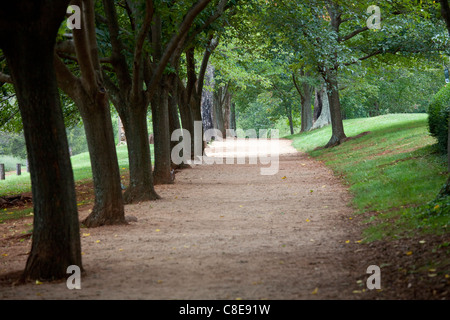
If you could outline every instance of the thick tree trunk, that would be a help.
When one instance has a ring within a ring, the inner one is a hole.
[[[331,123],[330,106],[328,96],[325,88],[321,88],[320,90],[316,90],[315,103],[314,102],[315,108],[314,113],[315,115],[316,108],[321,110],[320,111],[318,118],[315,120],[311,129],[312,130],[320,128],[330,124]]]
[[[203,126],[205,130],[212,129],[214,128],[212,116],[213,110],[213,99],[214,77],[214,68],[212,65],[208,65],[205,75],[205,84],[209,89],[202,89],[201,104],[202,116],[203,122]]]
[[[301,101],[301,132],[306,132],[310,130],[311,130],[313,123],[313,114],[311,105],[312,95],[314,90],[313,86],[311,86],[307,84],[303,84],[302,86],[303,90],[303,95]]]
[[[190,133],[191,137],[191,159],[194,159],[194,136],[193,138],[194,130],[194,117],[191,110],[187,90],[184,86],[180,79],[178,77],[178,104],[180,115],[182,128],[186,130]]]
[[[160,197],[156,192],[154,188],[152,170],[152,166],[150,148],[148,137],[147,118],[147,107],[134,105],[133,108],[127,106],[125,114],[120,113],[127,138],[127,146],[129,158],[130,184],[126,189],[123,197],[125,203],[129,203],[159,199]]]
[[[96,227],[104,225],[125,224],[124,205],[122,194],[119,169],[109,106],[106,94],[99,93],[95,101],[89,100],[78,105],[83,121],[88,145],[93,177],[95,196],[95,203],[91,213],[81,222],[88,227]]]
[[[296,88],[301,98],[301,132],[309,131],[312,127],[313,123],[313,116],[311,102],[312,95],[314,91],[314,87],[303,80],[301,87],[297,84],[296,78],[294,72],[292,76],[294,85]],[[300,73],[302,77],[305,76],[305,72],[301,68]]]
[[[154,184],[169,184],[174,182],[171,176],[171,151],[170,147],[171,143],[171,134],[169,131],[169,117],[168,94],[168,89],[167,76],[163,76],[159,90],[153,97],[151,103],[154,140],[154,146],[155,164],[153,174],[153,180]]]
[[[3,7],[0,16],[0,44],[6,57],[16,91],[23,124],[31,176],[34,211],[32,245],[21,280],[34,279],[49,280],[66,278],[68,265],[76,265],[82,269],[79,225],[74,182],[63,118],[53,63],[54,42],[59,25],[63,18],[68,1],[48,1],[44,2],[14,1]],[[5,32],[5,27],[11,29]]]
[[[344,132],[343,122],[341,112],[339,92],[336,72],[332,71],[328,73],[327,86],[327,92],[330,106],[330,110],[332,130],[332,136],[328,142],[325,147],[332,147],[338,145],[343,142],[347,138]]]
[[[226,93],[226,88],[224,87],[220,87],[214,92],[213,107],[213,111],[212,116],[213,114],[213,120],[214,128],[218,130],[222,133],[222,137],[225,138],[225,134],[224,113],[223,107]]]

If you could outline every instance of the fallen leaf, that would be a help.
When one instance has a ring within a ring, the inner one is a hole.
[[[90,236],[90,233],[83,233],[83,237],[87,237]]]
[[[155,232],[160,232],[160,229],[156,229]]]
[[[36,280],[36,284],[39,285],[40,285],[42,284],[43,283],[38,280]]]
[[[345,243],[348,243],[346,244],[350,243],[350,240],[346,240]]]
[[[407,253],[406,251],[406,255],[408,255],[408,256],[413,254],[413,252],[412,251],[408,251]]]
[[[96,240],[96,243],[100,243],[100,240]]]
[[[308,219],[304,220],[307,222],[310,222],[310,220]]]
[[[284,176],[280,179],[286,179],[286,176]]]
[[[313,292],[310,293],[314,295],[318,293],[318,288],[316,287]]]

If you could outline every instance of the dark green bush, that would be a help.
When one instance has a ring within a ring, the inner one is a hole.
[[[448,120],[450,108],[450,84],[445,86],[436,93],[433,98],[430,104],[428,111],[429,116],[428,120],[429,130],[432,136],[436,137],[438,141],[438,146],[442,153],[447,153],[448,129]]]

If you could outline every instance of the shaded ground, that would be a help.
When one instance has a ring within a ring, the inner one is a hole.
[[[30,238],[22,235],[31,228],[32,218],[5,222],[0,229],[0,299],[275,299],[449,299],[448,265],[419,268],[438,255],[448,257],[448,248],[442,245],[446,239],[434,237],[368,244],[360,243],[364,217],[355,217],[350,204],[351,199],[347,190],[328,168],[302,153],[297,153],[287,140],[280,140],[280,159],[278,172],[273,175],[261,175],[260,168],[269,164],[229,164],[197,165],[177,173],[175,184],[155,187],[163,200],[126,205],[126,215],[137,217],[137,221],[125,226],[112,226],[81,230],[84,273],[81,290],[68,290],[65,282],[13,286],[12,282],[24,266],[31,243]],[[382,290],[370,290],[366,289],[367,267],[373,264],[380,266]],[[210,156],[222,155],[219,144],[208,150]],[[88,207],[80,209],[80,220],[88,215]],[[256,141],[250,141],[246,147],[255,146]],[[242,156],[246,153],[233,153]]]

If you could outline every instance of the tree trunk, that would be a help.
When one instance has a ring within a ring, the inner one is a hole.
[[[311,130],[313,123],[313,116],[311,104],[311,100],[314,88],[310,85],[305,83],[303,84],[302,85],[303,91],[303,95],[301,101],[301,132],[306,132],[310,130]]]
[[[316,90],[316,96],[314,106],[315,104],[315,110],[316,112],[316,108],[321,110],[320,111],[318,118],[315,120],[311,129],[312,130],[320,128],[330,124],[331,122],[330,108],[328,96],[325,88],[321,88],[320,90]]]
[[[95,37],[94,4],[92,0],[87,0],[82,3],[84,4],[81,29],[73,31],[75,50],[81,74],[79,78],[75,77],[56,55],[54,62],[56,68],[58,84],[71,98],[77,105],[84,124],[89,151],[94,185],[95,199],[94,207],[91,213],[83,222],[87,227],[96,227],[104,225],[119,224],[125,224],[124,209],[120,179],[120,174],[114,139],[109,103],[106,92],[103,86],[103,80],[99,71],[100,67],[98,56],[97,42]],[[81,6],[81,1],[73,1],[74,4]]]
[[[177,78],[176,74],[170,74],[169,77],[169,93],[168,97],[169,117],[169,130],[170,136],[176,130],[181,129],[179,116],[178,111],[178,85]],[[179,143],[177,141],[170,141],[170,151]],[[182,165],[175,165],[171,160],[171,168],[178,168],[185,167]]]
[[[318,91],[316,87],[315,92],[315,96],[313,118],[313,123],[317,121],[317,120],[320,116],[322,111],[322,101],[323,93],[322,95],[323,89],[323,88],[319,90]]]
[[[168,89],[167,76],[163,76],[159,90],[153,97],[151,103],[154,140],[154,146],[155,164],[153,174],[153,180],[154,184],[168,184],[173,183],[171,176],[171,153],[170,146],[171,142],[169,128],[169,117],[168,94]]]
[[[120,113],[127,138],[127,146],[129,158],[130,184],[123,195],[125,203],[129,203],[159,199],[161,197],[155,192],[153,181],[151,155],[148,136],[147,119],[147,110],[146,106],[133,105],[133,108],[129,107],[126,108],[126,113]],[[119,108],[119,110],[124,108]]]
[[[225,96],[225,100],[223,106],[223,112],[224,130],[224,136],[223,136],[225,139],[226,130],[229,129],[230,129],[230,117],[231,99],[231,95],[228,89]]]
[[[231,103],[230,112],[230,129],[234,129],[232,130],[236,131],[236,106],[234,102]]]
[[[109,106],[108,100],[105,94],[101,95],[100,93],[95,101],[90,100],[78,105],[82,117],[87,139],[92,170],[95,195],[95,203],[91,213],[81,222],[88,227],[96,227],[104,225],[125,224],[124,207],[121,186],[120,175]]]
[[[225,130],[224,119],[224,112],[223,108],[226,92],[226,87],[218,87],[214,93],[213,106],[213,111],[212,116],[213,114],[213,120],[214,128],[218,130],[222,133],[222,137],[225,138],[225,134],[226,134]]]
[[[295,74],[293,73],[292,77],[294,85],[301,98],[301,132],[305,132],[310,130],[312,126],[313,122],[313,115],[311,105],[311,100],[314,89],[314,87],[305,81],[302,82],[301,87],[298,84],[296,80]],[[300,74],[303,78],[306,75],[303,69],[300,70]]]
[[[209,87],[208,89],[203,89],[201,95],[202,93],[201,100],[201,105],[203,125],[204,130],[212,129],[214,128],[212,116],[213,110],[213,93],[212,89],[214,88],[214,68],[212,65],[208,65],[205,75],[205,85]]]
[[[291,108],[289,108],[288,114],[288,118],[290,130],[290,134],[293,135],[294,133],[293,123],[292,114]]]
[[[327,92],[330,105],[330,110],[332,130],[332,136],[328,142],[325,147],[332,147],[338,145],[343,142],[347,138],[344,132],[343,123],[341,112],[339,92],[337,78],[337,72],[335,71],[328,72],[327,85]]]
[[[193,137],[194,129],[194,117],[191,110],[189,100],[188,94],[187,90],[179,77],[177,77],[178,85],[178,104],[180,115],[182,128],[188,131],[191,135],[191,159],[194,159],[194,141]]]
[[[33,195],[34,215],[32,245],[21,280],[33,279],[50,280],[67,278],[67,266],[76,265],[82,269],[80,234],[74,182],[66,134],[60,102],[53,62],[53,53],[57,30],[64,16],[69,1],[49,1],[43,2],[16,1],[3,4],[0,16],[0,43],[7,60],[16,91],[21,114],[29,161]]]

